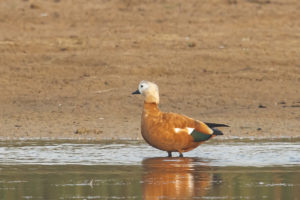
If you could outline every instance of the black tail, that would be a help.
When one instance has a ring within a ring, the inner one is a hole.
[[[213,128],[212,127],[213,132],[214,130],[213,135],[223,135],[223,134],[219,129]]]
[[[204,122],[209,128],[222,127],[229,127],[229,125],[224,124],[212,123],[208,123]]]

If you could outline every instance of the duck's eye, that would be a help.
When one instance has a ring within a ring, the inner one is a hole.
[[[143,88],[143,85],[141,85],[141,88]]]

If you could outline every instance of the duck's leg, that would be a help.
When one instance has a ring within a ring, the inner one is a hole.
[[[168,157],[172,157],[172,152],[168,152]]]
[[[182,151],[181,153],[179,150],[179,157],[183,157]]]

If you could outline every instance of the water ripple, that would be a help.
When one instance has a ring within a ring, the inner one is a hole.
[[[53,141],[19,141],[15,143],[0,141],[0,165],[7,165],[33,164],[46,165],[65,165],[69,164],[86,165],[140,165],[143,159],[151,157],[165,157],[167,153],[155,149],[144,143],[131,141],[127,141],[108,143],[110,142],[97,143],[93,142],[81,143],[70,141],[63,142]],[[271,166],[287,166],[300,165],[300,141],[294,142],[215,142],[204,144],[195,150],[184,154],[187,157],[194,157],[201,158],[201,160],[206,161],[209,166],[254,166],[258,167]],[[176,156],[178,154],[172,153]]]

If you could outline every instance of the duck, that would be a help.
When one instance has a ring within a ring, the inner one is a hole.
[[[223,135],[223,132],[216,128],[219,127],[229,127],[228,125],[216,123],[208,123],[193,119],[184,115],[170,112],[162,112],[159,108],[159,89],[156,83],[144,80],[140,82],[136,91],[132,92],[133,95],[140,94],[144,96],[144,105],[141,118],[141,132],[142,136],[147,143],[153,147],[160,150],[168,152],[168,157],[172,157],[172,152],[179,152],[179,157],[183,157],[183,153],[194,149],[206,141],[217,136]]]

